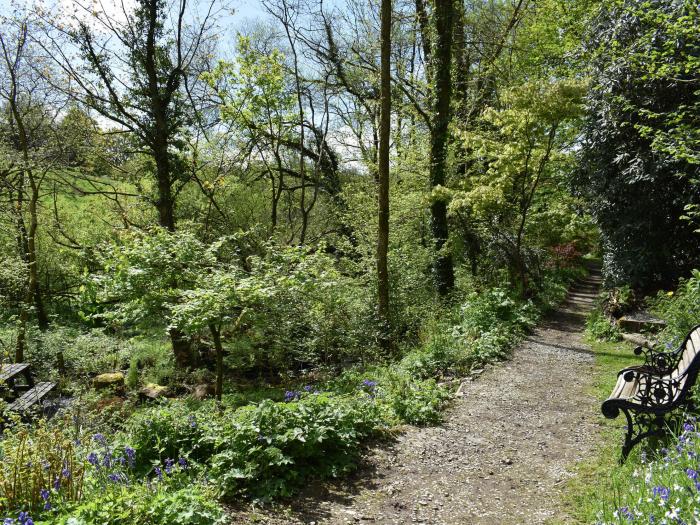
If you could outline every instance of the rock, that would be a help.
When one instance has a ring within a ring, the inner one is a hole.
[[[636,346],[641,346],[647,348],[653,348],[658,343],[649,339],[643,335],[638,333],[621,333],[623,340],[627,341],[631,343]]]
[[[196,400],[202,400],[215,394],[215,386],[210,384],[197,384],[194,388],[192,395]]]
[[[504,458],[502,461],[503,464],[508,465],[512,465],[513,463],[512,459],[508,458]]]
[[[93,379],[93,384],[94,388],[98,390],[108,388],[123,389],[124,385],[124,374],[120,372],[110,373],[101,374],[97,376]]]
[[[139,396],[143,398],[154,400],[164,397],[168,394],[168,387],[152,383],[149,383],[139,390]]]

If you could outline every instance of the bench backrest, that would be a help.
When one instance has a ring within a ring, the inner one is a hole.
[[[685,374],[690,375],[696,375],[700,367],[700,325],[698,325],[687,335],[683,343],[683,347],[680,354],[680,358],[673,373],[671,374],[674,379]]]

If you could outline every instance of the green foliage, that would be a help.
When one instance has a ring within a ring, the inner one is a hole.
[[[217,525],[226,523],[224,510],[216,503],[211,489],[195,483],[190,479],[172,481],[165,477],[165,481],[153,483],[138,483],[131,485],[111,484],[104,490],[94,492],[82,503],[57,520],[60,525],[90,525],[98,523],[108,525]]]
[[[442,421],[441,411],[450,395],[447,390],[437,385],[434,379],[416,382],[403,375],[398,374],[392,377],[389,403],[396,416],[403,422],[416,425],[424,425],[437,424]]]
[[[661,286],[668,286],[695,266],[700,255],[700,244],[691,224],[681,218],[687,206],[700,204],[700,167],[697,156],[698,104],[699,100],[696,82],[698,71],[697,51],[700,44],[697,28],[698,6],[693,0],[674,2],[638,2],[621,0],[601,3],[586,40],[592,82],[587,101],[587,112],[576,182],[578,191],[585,196],[600,228],[604,254],[604,274],[609,285],[630,284],[634,287],[649,290]]]
[[[41,490],[50,490],[52,501],[71,502],[78,501],[82,497],[85,468],[84,462],[77,457],[73,437],[67,434],[58,426],[50,426],[40,423],[37,427],[32,429],[23,426],[5,430],[0,450],[2,461],[0,465],[0,510],[6,513],[17,510],[37,512],[43,510],[46,500],[42,497]]]
[[[206,466],[209,477],[220,495],[229,498],[241,494],[260,499],[289,495],[311,476],[335,476],[355,467],[361,443],[376,433],[383,423],[376,403],[368,403],[363,398],[305,392],[288,396],[289,402],[263,401],[259,404],[220,411],[211,404],[202,405],[198,411],[179,403],[172,403],[143,412],[130,424],[130,436],[142,469],[166,457],[185,456]]]
[[[586,331],[588,336],[598,341],[617,341],[621,340],[620,330],[600,309],[596,308],[589,313],[586,320]]]
[[[652,302],[652,311],[667,322],[667,326],[659,336],[675,345],[695,327],[700,323],[700,270],[693,270],[690,278],[680,280],[675,292],[659,292],[657,296]]]

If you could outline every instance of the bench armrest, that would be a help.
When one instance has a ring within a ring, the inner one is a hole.
[[[670,352],[663,352],[639,346],[634,349],[634,355],[643,355],[645,360],[645,367],[660,375],[664,375],[670,373],[676,366],[678,359],[678,349]]]
[[[631,367],[620,372],[627,382],[637,380],[639,384],[639,390],[635,396],[635,400],[646,407],[655,408],[662,408],[667,406],[674,401],[681,387],[681,383],[684,378],[685,374],[672,378],[668,376],[664,377],[657,374],[656,370],[645,366],[639,367]]]

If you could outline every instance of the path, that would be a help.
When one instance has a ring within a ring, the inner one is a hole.
[[[419,523],[442,524],[519,524],[568,523],[566,512],[559,502],[561,492],[576,463],[590,455],[597,434],[596,415],[600,402],[589,394],[588,383],[593,376],[594,360],[582,337],[586,312],[591,308],[599,285],[599,276],[591,276],[573,290],[565,304],[536,330],[514,353],[510,360],[486,370],[479,378],[463,385],[464,396],[458,398],[445,415],[445,425],[435,427],[409,430],[399,436],[391,448],[379,447],[371,452],[368,463],[353,479],[309,489],[288,508],[256,516],[246,513],[231,523],[246,523],[254,520],[272,525],[311,523],[322,524],[366,523],[397,524]]]

